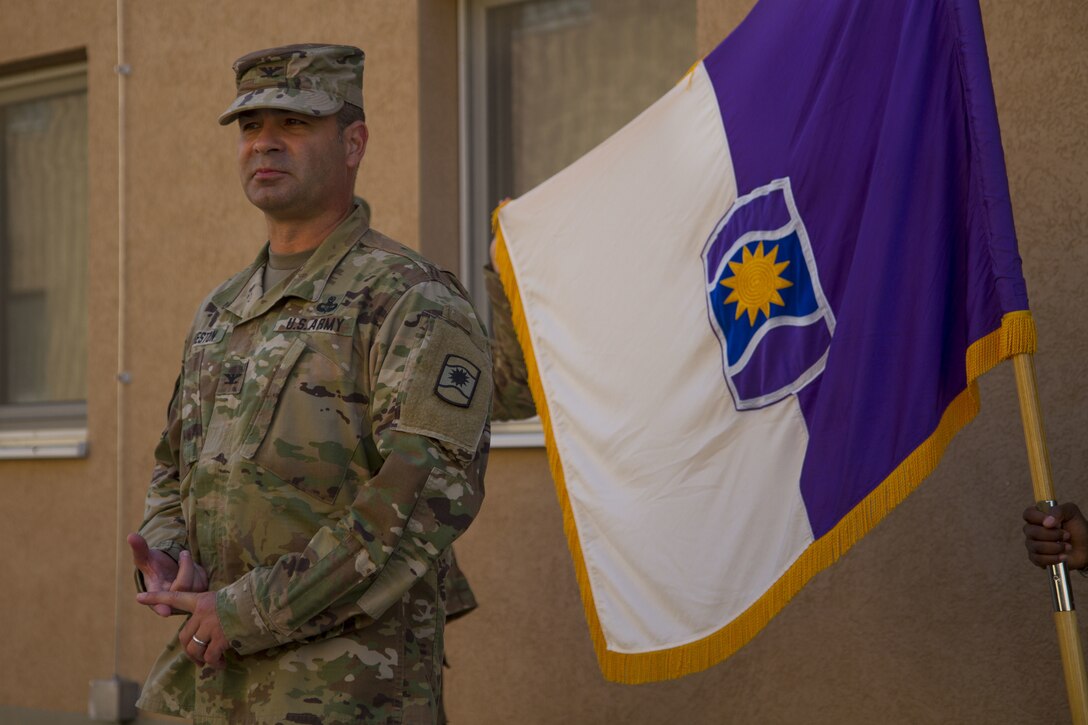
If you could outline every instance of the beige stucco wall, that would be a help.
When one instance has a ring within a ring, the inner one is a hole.
[[[0,462],[0,548],[5,552],[0,600],[0,620],[7,622],[9,656],[0,662],[0,704],[77,709],[92,673],[112,674],[115,571],[115,472],[111,441],[114,435],[112,351],[116,346],[115,303],[116,171],[115,88],[112,61],[89,63],[88,84],[96,90],[88,96],[90,185],[89,302],[106,314],[94,315],[88,346],[88,408],[96,454],[84,460],[57,462]],[[45,1],[38,7],[3,8],[0,24],[0,63],[85,47],[88,57],[105,59],[113,56],[114,24],[110,2],[67,3]]]
[[[139,523],[152,454],[178,367],[181,341],[199,300],[213,285],[252,259],[264,237],[263,220],[240,193],[234,162],[235,128],[221,128],[214,119],[233,97],[232,60],[251,49],[313,39],[357,44],[367,49],[366,100],[371,140],[358,188],[373,205],[376,226],[411,245],[419,246],[419,58],[416,2],[310,1],[276,7],[266,2],[193,3],[123,2],[125,62],[133,69],[125,82],[125,183],[124,366],[133,380],[124,390],[121,452],[117,445],[118,297],[118,146],[117,29],[115,0],[5,2],[0,10],[0,64],[84,47],[87,55],[91,185],[88,383],[89,457],[74,461],[0,461],[0,546],[6,553],[0,599],[8,656],[0,657],[0,706],[85,712],[89,680],[114,673],[116,591],[121,593],[116,668],[125,677],[140,680],[177,623],[150,617],[133,602],[130,567],[116,567],[118,460],[122,472],[121,531],[132,531]]]
[[[125,0],[126,79],[124,353],[133,382],[124,389],[123,450],[117,451],[118,158],[115,0],[5,0],[0,11],[0,63],[81,47],[88,55],[91,172],[88,396],[91,455],[80,461],[0,461],[0,622],[0,723],[9,707],[83,712],[89,680],[114,673],[115,591],[121,593],[117,670],[139,681],[176,624],[159,620],[132,604],[128,563],[117,569],[117,460],[122,474],[121,532],[137,526],[153,448],[176,370],[182,336],[198,300],[212,284],[249,260],[263,237],[262,221],[241,196],[233,171],[234,134],[213,121],[231,95],[230,61],[251,48],[315,38],[361,44],[368,53],[366,95],[372,139],[359,189],[374,205],[376,227],[456,266],[456,14],[453,0],[309,0],[295,3]],[[540,450],[494,451],[482,518],[457,546],[482,607],[449,627],[448,711],[454,723],[854,723],[1058,723],[1068,721],[1044,578],[1025,562],[1018,513],[1031,499],[1010,368],[1003,366],[983,379],[983,414],[956,440],[935,476],[837,564],[821,574],[750,644],[720,666],[677,681],[633,687],[605,683],[595,666],[545,458]],[[1040,334],[1038,369],[1059,491],[1083,501],[1088,388],[1078,377],[1088,340],[1088,320],[1076,313],[1082,276],[1087,270],[1088,132],[1088,6],[1081,0],[984,0],[983,7],[1025,271]],[[752,0],[699,0],[698,48],[705,53],[743,17]]]
[[[478,524],[459,542],[459,556],[481,599],[480,611],[450,626],[448,696],[453,722],[512,723],[947,723],[1056,723],[1069,722],[1045,575],[1026,563],[1018,514],[1032,499],[1011,369],[1006,364],[983,379],[983,413],[956,439],[935,475],[838,563],[815,578],[760,635],[733,657],[710,670],[675,681],[632,687],[603,682],[595,663],[562,530],[560,512],[542,452],[496,453],[491,464],[487,503]],[[1082,43],[1088,32],[1088,5],[1081,0],[988,1],[982,2],[1025,272],[1040,332],[1039,373],[1059,492],[1085,501],[1087,407],[1081,370],[1088,341],[1088,320],[1075,312],[1088,265],[1088,53]],[[707,53],[745,14],[752,1],[700,0],[698,48]],[[1077,577],[1073,587],[1088,602],[1088,586]]]

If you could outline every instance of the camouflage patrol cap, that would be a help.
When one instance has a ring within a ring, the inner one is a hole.
[[[353,46],[317,44],[296,44],[252,52],[236,60],[233,66],[236,75],[237,97],[231,105],[218,119],[221,125],[228,125],[239,114],[250,109],[282,109],[320,117],[337,113],[346,102],[363,108],[362,81],[364,52]]]

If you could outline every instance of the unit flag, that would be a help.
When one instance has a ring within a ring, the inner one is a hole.
[[[1016,242],[978,0],[761,0],[739,27],[662,98],[602,145],[497,213],[498,262],[529,366],[590,629],[605,677],[628,683],[676,677],[717,663],[751,639],[813,575],[836,560],[931,472],[953,435],[978,412],[977,377],[1000,361],[1035,346]]]

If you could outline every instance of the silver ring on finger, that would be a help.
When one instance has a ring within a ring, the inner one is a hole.
[[[203,641],[194,635],[191,639],[195,643],[201,647],[206,647],[210,643]]]

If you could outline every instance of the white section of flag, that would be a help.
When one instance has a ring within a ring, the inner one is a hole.
[[[609,650],[625,654],[655,651],[700,639],[726,626],[772,586],[813,540],[797,483],[808,438],[802,415],[793,398],[761,410],[737,412],[723,377],[720,347],[708,320],[701,253],[710,233],[737,196],[729,150],[712,85],[702,65],[624,129],[564,171],[499,211],[499,221],[517,282],[597,613]]]

